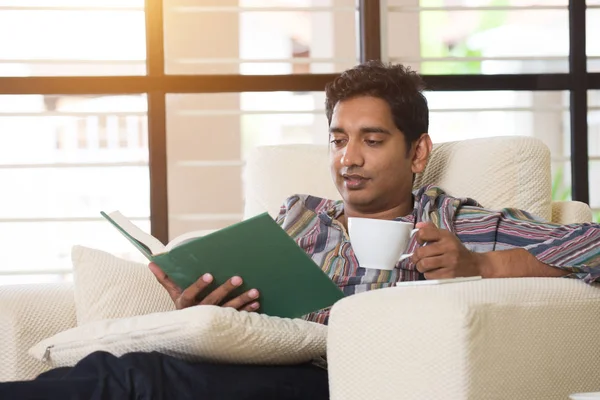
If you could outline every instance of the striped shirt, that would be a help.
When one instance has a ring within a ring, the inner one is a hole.
[[[436,186],[427,186],[413,192],[414,204],[413,213],[395,219],[415,224],[419,222],[433,222],[436,227],[452,231],[468,249],[475,252],[484,252],[517,248],[525,248],[541,262],[570,272],[567,277],[582,279],[589,284],[600,279],[600,225],[592,223],[561,225],[546,222],[521,210],[507,208],[499,211],[485,209],[472,198],[453,198]],[[286,200],[276,220],[280,225],[328,276],[348,295],[393,286],[396,282],[418,280],[419,274],[410,258],[398,263],[392,271],[361,268],[354,254],[345,228],[337,219],[343,212],[343,202],[324,199],[307,195],[293,195]],[[329,308],[305,316],[307,320],[327,324]],[[413,252],[418,245],[414,237],[409,243],[407,252]]]

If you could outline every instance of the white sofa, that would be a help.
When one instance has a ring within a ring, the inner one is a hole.
[[[600,334],[600,290],[570,278],[486,280],[435,286],[411,286],[381,290],[349,297],[334,305],[329,328],[328,351],[332,399],[566,399],[569,393],[600,390],[600,351],[594,341]],[[552,203],[551,198],[550,153],[539,140],[520,137],[500,137],[436,145],[426,171],[416,179],[415,186],[434,182],[455,196],[470,196],[489,208],[517,207],[558,223],[575,223],[592,221],[588,205],[576,202]],[[27,350],[37,342],[76,325],[72,284],[0,286],[0,381],[30,379],[44,370],[44,366],[27,355]],[[295,193],[306,193],[332,198],[339,198],[329,176],[326,147],[311,145],[258,147],[248,159],[245,173],[246,217],[268,210],[274,216],[286,197]]]

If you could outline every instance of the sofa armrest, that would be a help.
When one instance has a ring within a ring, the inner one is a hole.
[[[0,286],[0,382],[32,379],[48,369],[44,365],[27,354],[28,349],[40,341],[57,333],[76,326],[76,318],[73,288],[71,283],[53,284],[17,285]]]
[[[562,201],[560,202],[552,202],[552,222],[563,224],[583,223],[592,222],[593,219],[592,212],[589,206],[585,203],[577,201]]]
[[[574,392],[600,391],[600,380],[592,371],[600,370],[600,348],[594,345],[600,332],[600,289],[582,282],[565,278],[517,278],[513,279],[493,279],[438,285],[406,286],[377,290],[348,297],[334,304],[329,321],[328,353],[331,400],[378,399],[454,399],[458,400],[485,399],[539,400],[564,399]]]

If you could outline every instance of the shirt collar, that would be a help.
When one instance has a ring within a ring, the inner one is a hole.
[[[330,206],[320,211],[318,215],[321,221],[322,221],[328,226],[332,225],[333,220],[338,218],[344,211],[344,205],[342,200],[332,201]],[[411,222],[417,221],[416,214],[420,208],[418,199],[413,192],[413,210],[409,215],[397,217],[394,219],[398,221]]]

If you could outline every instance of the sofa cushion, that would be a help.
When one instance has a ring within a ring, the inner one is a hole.
[[[76,326],[75,308],[73,298],[72,284],[67,281],[62,283],[21,285],[0,285],[0,382],[33,379],[41,373],[46,371],[47,367],[27,354],[28,349],[41,340]]]
[[[325,354],[327,330],[326,326],[298,319],[287,319],[214,306],[198,306],[185,309],[119,319],[97,321],[62,332],[40,342],[31,348],[29,354],[53,367],[72,366],[88,354],[97,351],[105,351],[118,356],[131,352],[146,352],[155,351],[189,361],[197,360],[246,364],[295,364],[309,361]]]
[[[75,305],[78,325],[83,325],[95,321],[135,316],[159,312],[171,311],[175,309],[173,302],[167,292],[158,282],[146,265],[121,259],[106,252],[81,246],[73,246],[72,253]]]

